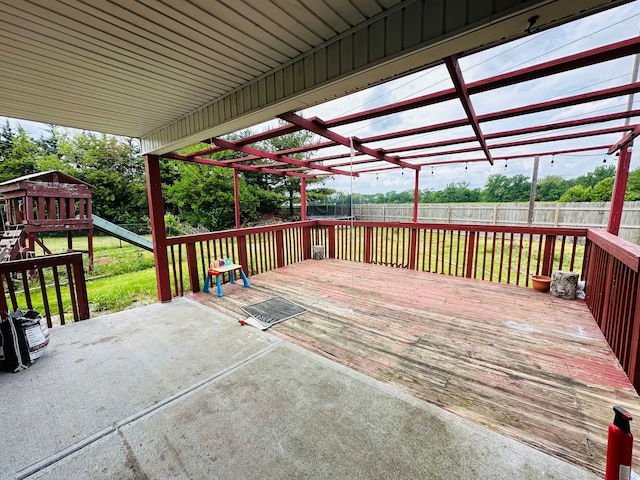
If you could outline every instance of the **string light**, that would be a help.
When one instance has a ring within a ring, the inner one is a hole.
[[[434,174],[434,170],[432,166],[431,168],[431,174],[433,175]]]
[[[402,168],[401,172],[401,176],[404,176],[404,168]]]
[[[379,179],[378,175],[376,172],[376,183]]]
[[[465,163],[465,170],[468,170],[468,163]]]
[[[550,161],[551,166],[553,166],[554,162],[554,156],[556,155],[552,155],[551,163]]]
[[[602,164],[603,163],[604,165],[607,161],[606,154],[603,158]]]
[[[504,168],[506,169],[508,165],[507,166],[508,159],[505,159],[505,164]]]

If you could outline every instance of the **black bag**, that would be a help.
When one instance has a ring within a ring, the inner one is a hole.
[[[49,342],[49,332],[45,321],[38,312],[31,310],[24,312],[17,310],[10,313],[9,317],[0,323],[0,362],[3,368],[15,373],[26,369],[38,358],[42,355]]]
[[[26,369],[32,364],[29,353],[29,347],[23,326],[21,320],[11,316],[0,323],[0,343],[3,343],[0,347],[0,359],[3,369],[11,371],[15,373]]]

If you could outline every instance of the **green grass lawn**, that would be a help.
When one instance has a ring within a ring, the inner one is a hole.
[[[109,236],[94,236],[94,270],[88,273],[88,258],[85,253],[85,267],[87,283],[87,293],[90,305],[90,311],[93,316],[119,311],[127,308],[157,302],[157,292],[153,254]],[[67,237],[44,237],[42,239],[46,247],[54,254],[67,252]],[[35,310],[43,312],[43,303],[36,285],[32,292]],[[73,249],[87,250],[87,237],[73,237]],[[63,286],[62,295],[65,312],[72,312],[67,288]],[[53,287],[46,289],[50,304],[55,304],[55,295]],[[17,297],[20,305],[26,304],[23,293]],[[42,249],[37,245],[35,255],[43,255]],[[46,278],[48,284],[52,279]]]

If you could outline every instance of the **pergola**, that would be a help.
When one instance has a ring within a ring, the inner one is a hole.
[[[476,113],[472,96],[489,92],[500,93],[500,89],[629,56],[640,54],[640,38],[636,37],[551,61],[471,82],[466,82],[457,56],[450,56],[442,59],[454,86],[436,92],[348,115],[329,119],[304,117],[295,112],[287,112],[277,116],[284,125],[232,142],[219,137],[202,138],[211,147],[185,154],[169,153],[161,156],[169,159],[230,168],[234,171],[236,229],[240,227],[240,210],[237,173],[245,171],[301,178],[301,219],[306,220],[306,179],[330,175],[357,176],[361,174],[403,169],[415,174],[413,222],[418,222],[419,175],[422,168],[438,165],[483,162],[490,164],[516,158],[531,158],[580,152],[594,152],[619,155],[607,231],[618,234],[631,158],[631,146],[635,137],[640,133],[640,124],[630,121],[640,114],[640,110],[626,109],[611,113],[555,122],[529,122],[528,126],[484,133],[484,126],[493,121],[508,119],[526,120],[528,115],[634,94],[640,89],[640,83],[632,80],[617,86],[481,114]],[[466,115],[460,118],[440,123],[428,123],[416,128],[395,131],[362,138],[337,134],[337,128],[444,103],[458,101]],[[301,147],[274,152],[256,149],[252,144],[305,129],[321,137],[322,141]],[[153,230],[164,233],[162,200],[159,187],[149,183]],[[450,139],[430,142],[417,142],[416,137],[426,133],[451,131]],[[158,156],[147,155],[148,180],[159,182]],[[343,153],[319,155],[306,159],[293,158],[297,154],[313,151],[321,152],[332,147],[342,147]],[[226,150],[240,152],[244,156],[223,160],[210,160],[205,155]],[[504,155],[501,150],[516,146],[525,148],[528,153]],[[404,146],[384,149],[384,141],[403,139]],[[561,141],[581,140],[580,146],[570,148],[562,147]],[[468,136],[455,136],[456,129],[466,127],[474,133]],[[611,134],[619,134],[619,140],[611,142]],[[155,252],[165,252],[164,247]]]

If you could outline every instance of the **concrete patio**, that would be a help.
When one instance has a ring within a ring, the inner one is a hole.
[[[501,479],[593,479],[597,476],[429,404],[410,395],[250,326],[241,327],[236,319],[182,297],[167,304],[156,304],[53,329],[49,351],[25,373],[0,373],[0,418],[4,440],[0,446],[0,478],[94,479],[161,478],[408,478],[449,479],[472,478]]]

